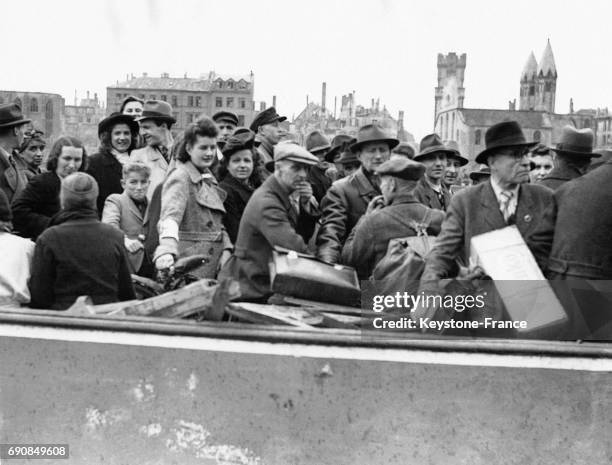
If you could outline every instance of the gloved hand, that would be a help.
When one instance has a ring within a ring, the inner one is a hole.
[[[140,240],[136,239],[130,239],[126,236],[124,239],[124,245],[128,252],[132,253],[136,253],[136,252],[144,247],[143,243]]]
[[[164,270],[169,268],[173,266],[175,261],[173,255],[171,254],[163,254],[156,259],[155,264],[157,269],[160,270]]]

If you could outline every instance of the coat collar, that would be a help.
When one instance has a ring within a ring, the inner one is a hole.
[[[553,168],[549,174],[543,178],[544,180],[548,179],[552,179],[568,181],[582,176],[582,174],[577,168],[570,166],[560,166]]]
[[[379,195],[380,193],[372,184],[367,177],[364,172],[361,166],[352,176],[352,180],[360,195],[360,196]]]
[[[507,226],[502,214],[495,194],[490,181],[481,184],[481,205],[483,206],[482,219],[494,229],[499,229]],[[517,225],[521,222],[530,222],[534,209],[534,200],[531,191],[523,185],[520,185],[518,190],[517,207],[515,215]]]
[[[392,200],[390,204],[395,206],[396,205],[414,203],[420,203],[415,197],[411,190],[410,192],[401,192],[396,195]]]
[[[213,174],[209,171],[202,173],[195,167],[191,161],[189,161],[182,163],[177,161],[177,168],[182,167],[189,175],[191,182],[195,184],[200,184],[204,180],[210,180],[211,184],[217,185],[217,182]]]
[[[228,173],[221,183],[220,182],[219,187],[223,189],[225,185],[229,188],[234,190],[245,203],[249,200],[254,190],[251,186],[244,184]]]
[[[292,206],[289,198],[289,194],[288,190],[281,185],[273,174],[268,177],[262,186],[264,186],[272,192],[275,193],[283,205],[289,216],[292,221],[297,225],[297,213]]]
[[[105,150],[100,152],[102,155],[102,163],[107,166],[114,166],[118,165],[121,166],[120,162],[116,159],[116,157],[109,151],[111,150]]]
[[[138,207],[134,201],[125,193],[125,192],[121,194],[131,213],[133,213],[138,219],[142,221],[144,220],[143,215]]]

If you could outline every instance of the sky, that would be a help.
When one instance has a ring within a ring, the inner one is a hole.
[[[378,99],[396,116],[399,110],[405,111],[404,126],[418,140],[433,130],[434,89],[437,77],[437,53],[467,53],[465,108],[508,108],[508,100],[518,99],[520,74],[531,50],[539,60],[550,38],[558,71],[556,111],[567,114],[571,97],[575,109],[612,107],[612,61],[608,59],[610,42],[609,25],[612,7],[610,0],[552,1],[515,0],[503,2],[488,0],[446,0],[424,1],[394,0],[307,0],[76,0],[3,0],[2,7],[4,19],[0,34],[4,45],[0,89],[59,93],[72,105],[75,91],[83,99],[87,90],[106,98],[106,87],[126,79],[126,74],[158,76],[165,72],[174,77],[197,77],[212,70],[222,75],[244,75],[255,72],[255,100],[270,103],[276,95],[278,112],[291,118],[304,108],[307,96],[318,104],[321,99],[321,82],[327,82],[327,108],[333,108],[333,99],[354,91],[357,103],[368,107],[372,98]]]

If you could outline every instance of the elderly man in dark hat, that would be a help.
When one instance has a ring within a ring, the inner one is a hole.
[[[529,148],[537,144],[526,140],[519,124],[515,120],[496,124],[488,129],[485,135],[486,149],[476,157],[476,162],[488,164],[491,172],[490,180],[459,192],[453,197],[439,236],[427,260],[422,280],[427,281],[456,276],[458,272],[457,260],[467,267],[470,254],[470,247],[472,237],[512,225],[516,226],[542,269],[546,269],[546,263],[552,243],[554,220],[554,200],[552,191],[542,186],[529,184]]]
[[[563,128],[561,138],[555,149],[551,148],[556,154],[554,160],[555,167],[539,183],[554,190],[558,189],[561,185],[586,173],[592,158],[597,158],[602,155],[593,152],[594,134],[590,128],[580,130],[568,125]]]
[[[229,275],[240,282],[241,300],[264,301],[271,295],[270,286],[269,264],[274,246],[279,246],[299,252],[307,252],[307,243],[314,230],[319,214],[313,203],[312,190],[306,180],[309,168],[318,164],[318,159],[303,148],[292,142],[281,142],[275,146],[274,173],[254,193],[248,202],[241,220],[233,258],[229,260],[220,275],[220,279]]]
[[[367,125],[360,128],[358,134],[356,142],[351,145],[350,149],[362,163],[361,167],[353,174],[337,181],[333,184],[321,202],[322,216],[321,226],[317,236],[317,254],[321,259],[330,263],[335,263],[339,260],[343,244],[360,217],[364,214],[369,203],[374,197],[380,195],[379,178],[375,171],[382,164],[389,159],[391,150],[399,144],[398,140],[391,137],[378,125]]]
[[[280,123],[286,120],[286,116],[280,116],[276,111],[275,107],[269,107],[257,115],[249,127],[256,135],[256,144],[258,144],[257,151],[259,155],[258,168],[262,177],[265,178],[270,175],[270,171],[267,170],[265,166],[274,160],[274,146],[280,142],[285,133]]]
[[[446,169],[448,157],[456,154],[445,145],[437,134],[431,134],[426,136],[421,140],[419,153],[413,159],[422,163],[426,166],[426,172],[417,185],[415,189],[414,195],[420,202],[429,207],[445,211],[449,205],[451,195],[443,181]]]
[[[437,235],[440,231],[441,224],[444,218],[444,213],[439,210],[429,208],[417,201],[412,192],[418,181],[423,175],[425,171],[425,166],[406,157],[392,158],[378,167],[375,172],[380,176],[381,191],[384,201],[384,206],[379,202],[374,201],[370,203],[365,213],[354,228],[343,249],[342,256],[342,262],[356,269],[360,279],[368,279],[377,263],[385,256],[390,239],[407,237],[416,235],[415,224],[421,224],[430,235]]]
[[[124,246],[124,234],[112,226],[100,222],[96,210],[96,200],[98,193],[98,187],[94,178],[85,173],[78,172],[70,175],[62,180],[60,199],[63,211],[55,220],[55,224],[40,235],[36,242],[30,282],[31,306],[35,308],[61,310],[68,309],[80,295],[89,295],[95,305],[135,299],[131,278],[128,260]]]
[[[151,170],[150,185],[146,197],[150,200],[157,186],[163,182],[165,178],[171,162],[171,151],[173,143],[173,139],[170,131],[172,125],[177,122],[172,113],[172,106],[166,102],[155,100],[150,100],[145,102],[144,108],[141,116],[135,118],[140,124],[140,131],[147,145],[142,148],[132,152],[130,158],[131,162],[141,162],[147,165]]]
[[[328,139],[319,131],[313,131],[307,135],[305,142],[306,149],[318,159],[319,163],[310,169],[308,180],[312,186],[314,196],[319,203],[326,194],[332,183],[332,175],[330,175],[330,165],[326,160],[326,156],[331,149],[331,145]],[[331,164],[335,171],[335,166]],[[334,181],[336,176],[334,175]]]
[[[444,145],[452,152],[447,154],[447,161],[443,179],[443,183],[451,195],[455,193],[456,189],[460,188],[459,179],[460,168],[468,164],[469,160],[461,155],[457,141],[449,140],[444,142]]]
[[[25,175],[17,166],[12,154],[14,150],[22,144],[24,140],[24,135],[28,124],[32,120],[24,118],[20,106],[14,103],[0,105],[0,190],[2,188],[10,203],[16,195],[24,189],[27,182]]]
[[[234,113],[227,111],[220,111],[211,116],[216,125],[219,130],[219,137],[218,144],[221,150],[223,147],[229,138],[234,132],[239,123],[238,116]]]

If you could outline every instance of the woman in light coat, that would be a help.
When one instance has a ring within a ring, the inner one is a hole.
[[[176,258],[202,253],[207,256],[207,262],[193,273],[201,278],[215,278],[219,267],[230,257],[233,247],[223,224],[223,217],[225,210],[223,203],[225,192],[217,187],[217,182],[210,170],[216,156],[218,129],[210,118],[202,118],[187,127],[178,154],[176,167],[168,176],[162,188],[161,211],[158,227],[159,233],[159,245],[155,252],[154,259],[157,269],[163,270],[172,266]]]

